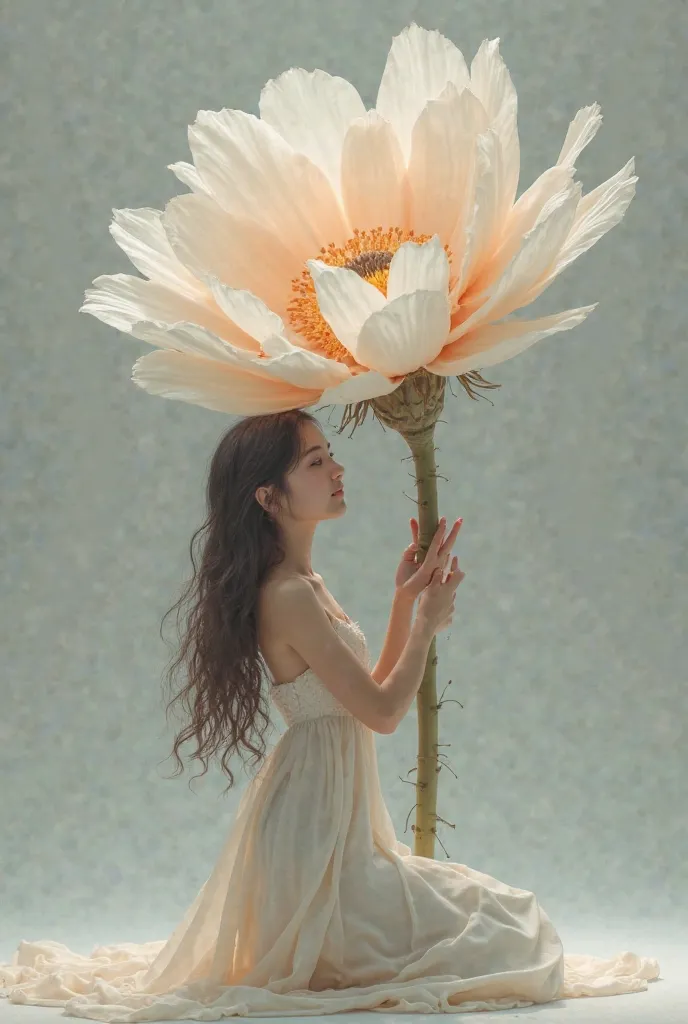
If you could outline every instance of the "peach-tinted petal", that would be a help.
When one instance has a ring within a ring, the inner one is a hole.
[[[546,170],[520,197],[508,216],[499,248],[471,282],[471,302],[481,295],[499,278],[515,255],[522,244],[524,236],[532,229],[546,202],[565,188],[572,180],[572,171],[566,166],[554,166]]]
[[[362,328],[355,349],[354,355],[358,362],[390,378],[415,371],[422,365],[437,357],[446,342],[450,319],[450,308],[447,294],[434,291],[416,291],[411,294],[403,294],[386,304],[383,309],[371,315]]]
[[[292,344],[283,336],[272,335],[264,339],[257,353],[249,353],[224,343],[209,332],[192,323],[182,323],[171,325],[159,323],[137,324],[140,333],[136,335],[162,349],[178,351],[185,355],[204,358],[219,367],[228,365],[246,370],[270,380],[275,378],[306,389],[332,386],[346,380],[350,375],[350,371],[345,365],[320,354],[306,351]]]
[[[187,402],[218,411],[241,415],[256,415],[321,404],[347,404],[389,393],[398,387],[400,379],[389,379],[373,371],[354,374],[344,365],[291,345],[285,338],[273,336],[265,340],[263,348],[268,357],[258,358],[227,348],[218,359],[191,325],[176,325],[190,330],[185,332],[185,351],[176,350],[165,335],[170,335],[178,345],[181,339],[180,329],[166,330],[163,325],[149,325],[149,340],[165,347],[140,358],[133,367],[132,381],[151,394]]]
[[[463,243],[467,217],[473,205],[476,138],[488,128],[487,115],[479,100],[466,88],[461,93],[453,83],[449,83],[437,99],[429,101],[418,117],[412,132],[412,143],[408,169],[408,178],[411,196],[411,221],[416,234],[438,234],[444,244],[451,244],[452,236],[459,246],[455,255],[460,264],[463,257]]]
[[[259,297],[280,316],[284,316],[291,297],[290,281],[303,270],[304,261],[314,250],[301,238],[288,237],[283,240],[250,220],[222,210],[210,196],[188,194],[173,198],[167,203],[163,216],[163,224],[171,246],[181,262],[208,285],[213,277],[232,287],[248,290]]]
[[[446,346],[437,359],[424,365],[428,371],[443,376],[464,374],[472,370],[495,365],[508,360],[519,354],[541,339],[551,334],[572,329],[580,324],[598,304],[569,310],[534,320],[514,320],[480,327],[453,343]]]
[[[546,202],[573,180],[576,160],[584,148],[591,142],[598,130],[602,120],[599,104],[580,109],[570,124],[556,164],[545,171],[536,180],[518,199],[505,218],[503,234],[499,249],[473,278],[470,285],[471,294],[468,308],[470,312],[480,304],[476,299],[496,281],[518,250],[526,233],[531,230]]]
[[[485,322],[498,320],[524,305],[524,297],[532,287],[540,281],[553,265],[570,230],[580,194],[580,183],[572,183],[564,190],[553,197],[545,206],[537,223],[524,239],[519,251],[496,283],[489,291],[487,299],[458,326],[452,329],[448,340],[453,342]]]
[[[341,172],[342,199],[349,223],[354,228],[366,229],[375,226],[407,228],[409,224],[409,201],[408,184],[401,150],[392,126],[373,110],[351,124],[343,141]]]
[[[499,207],[503,189],[502,182],[503,164],[500,139],[495,131],[489,129],[477,138],[476,167],[472,214],[467,225],[467,240],[460,274],[452,290],[452,303],[465,291],[470,291],[473,281],[492,256],[499,244],[503,230],[503,220],[500,216]],[[459,248],[461,241],[455,230],[449,245],[453,252]]]
[[[267,82],[260,95],[259,107],[261,119],[273,127],[296,152],[304,155],[325,173],[336,195],[341,193],[341,167],[343,143],[350,124],[357,118],[365,116],[366,108],[356,88],[344,78],[333,76],[319,69],[310,72],[300,68],[291,68],[276,78]]]
[[[307,391],[293,386],[278,378],[270,378],[253,370],[175,351],[156,350],[142,357],[134,364],[132,378],[135,384],[150,394],[185,402],[231,415],[264,415],[317,404],[323,389]]]
[[[302,154],[294,151],[275,129],[259,118],[239,110],[199,111],[195,123],[189,127],[189,143],[200,177],[220,207],[228,212],[255,221],[277,238],[288,239],[300,250],[307,246],[311,251],[319,251],[324,239],[343,245],[349,233],[338,200],[324,172]]]
[[[376,111],[391,124],[400,143],[405,164],[410,158],[412,132],[415,122],[428,101],[437,98],[450,81],[460,89],[470,86],[470,76],[463,56],[455,44],[435,30],[425,30],[413,22],[393,39],[381,80],[376,102]]]

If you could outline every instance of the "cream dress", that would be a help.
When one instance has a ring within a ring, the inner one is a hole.
[[[522,1007],[568,997],[604,996],[644,990],[660,973],[658,961],[626,951],[608,959],[564,954],[561,940],[535,895],[462,864],[417,857],[397,837],[380,788],[374,733],[343,708],[309,669],[291,682],[271,687],[271,697],[288,726],[244,792],[216,866],[168,940],[98,946],[87,957],[51,940],[21,941],[10,965],[0,965],[0,990],[11,1002],[66,1006],[64,1015],[108,1022],[179,1020],[215,1021],[232,1016],[312,1016],[359,1010],[395,1013],[453,1013]],[[336,618],[335,629],[369,667],[368,647],[358,624]]]

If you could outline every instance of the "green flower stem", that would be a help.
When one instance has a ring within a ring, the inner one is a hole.
[[[436,637],[432,637],[422,681],[417,697],[418,747],[416,785],[417,799],[414,832],[414,854],[434,859],[438,778],[438,709],[436,679],[437,658],[436,653]],[[433,427],[432,432],[419,443],[407,438],[414,459],[418,502],[419,540],[419,562],[423,562],[438,525],[438,499]]]
[[[438,504],[434,436],[435,426],[443,409],[446,379],[422,368],[405,376],[392,393],[346,406],[339,429],[340,434],[350,422],[354,421],[354,430],[365,421],[369,409],[381,425],[400,433],[410,449],[415,468],[419,530],[419,563],[423,562],[438,525]],[[416,822],[414,826],[414,854],[434,859],[434,846],[437,820],[445,821],[437,816],[437,781],[440,764],[438,740],[438,705],[436,689],[436,637],[432,637],[423,677],[417,698],[418,732]],[[477,370],[456,376],[469,397],[475,401],[474,388],[491,389],[502,386],[485,381]]]

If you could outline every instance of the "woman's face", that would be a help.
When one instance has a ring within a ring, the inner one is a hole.
[[[334,495],[335,491],[343,486],[343,466],[336,459],[329,443],[320,429],[311,424],[304,424],[301,433],[301,451],[299,463],[291,472],[289,481],[292,492],[292,500],[293,512],[296,518],[317,519],[330,518],[340,514],[345,508],[344,494]]]

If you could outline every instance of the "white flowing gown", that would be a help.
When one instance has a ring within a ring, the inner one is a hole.
[[[108,1022],[179,1020],[215,1021],[232,1016],[311,1016],[358,1010],[384,1012],[451,1013],[514,1008],[578,996],[606,996],[643,990],[661,973],[657,960],[625,951],[608,959],[564,954],[561,940],[535,895],[463,864],[418,857],[397,839],[379,781],[374,733],[342,707],[309,669],[290,683],[271,686],[271,695],[288,727],[245,790],[216,866],[168,940],[98,946],[86,957],[53,940],[21,941],[11,963],[0,965],[0,993],[13,1002],[66,1007],[63,1015]],[[345,640],[369,666],[368,645],[356,622],[333,620]]]

